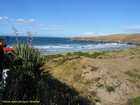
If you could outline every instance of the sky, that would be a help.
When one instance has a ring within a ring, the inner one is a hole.
[[[20,35],[26,35],[26,32],[31,32],[33,36],[59,37],[92,37],[112,34],[127,33],[140,33],[140,0],[0,0],[0,35],[14,35],[12,28],[13,26],[17,31],[19,36]]]

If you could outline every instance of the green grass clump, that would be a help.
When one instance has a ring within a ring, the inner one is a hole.
[[[129,70],[130,71],[126,71],[125,74],[131,77],[138,79],[140,79],[140,73],[133,72]]]
[[[58,65],[60,65],[69,60],[77,59],[81,57],[79,56],[75,56],[77,57],[70,57],[72,58],[67,57],[63,57],[63,58],[58,60]]]
[[[108,92],[112,92],[115,91],[115,87],[113,86],[108,86],[107,84],[106,89]]]
[[[91,54],[84,52],[76,52],[73,54],[86,57],[91,58],[95,58],[99,57],[99,56],[104,54],[104,52],[96,52],[92,54]]]
[[[82,83],[87,86],[91,85],[92,83],[92,81],[90,80],[82,80]]]
[[[52,61],[57,62],[58,62],[59,65],[62,64],[68,60],[70,60],[77,59],[82,57],[86,57],[94,59],[97,58],[101,59],[103,58],[99,55],[103,55],[105,53],[103,52],[96,52],[92,54],[85,52],[75,52],[73,53],[66,53],[66,55],[57,54],[55,55],[47,55],[45,56],[48,62],[49,61],[54,60]]]
[[[140,105],[140,96],[137,97],[132,99],[131,98],[130,105]]]
[[[61,54],[57,54],[55,55],[47,55],[45,56],[47,60],[48,61],[56,58],[63,57],[63,55]]]
[[[95,86],[99,88],[104,87],[104,84],[99,83]]]

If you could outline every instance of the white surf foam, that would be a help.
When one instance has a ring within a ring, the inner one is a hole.
[[[134,45],[123,44],[113,43],[101,43],[95,44],[96,43],[92,44],[64,44],[52,45],[54,44],[47,45],[33,46],[36,48],[46,53],[49,52],[67,52],[78,51],[93,50],[102,50],[115,49],[122,48],[126,48],[134,46]]]

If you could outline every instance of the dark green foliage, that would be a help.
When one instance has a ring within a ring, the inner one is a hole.
[[[130,71],[127,71],[124,73],[131,77],[138,79],[140,79],[140,73],[136,72],[133,72],[129,70]]]
[[[140,96],[133,98],[129,100],[128,104],[131,105],[140,105]]]
[[[47,60],[48,61],[54,59],[54,60],[53,61],[58,63],[58,65],[60,65],[69,60],[78,59],[82,57],[94,58],[93,59],[100,57],[99,58],[100,60],[101,57],[99,56],[104,54],[104,52],[96,52],[92,54],[91,54],[84,52],[75,52],[73,53],[68,53],[65,55],[58,54],[56,55],[48,55],[46,56]],[[54,58],[56,58],[60,58],[57,60]]]
[[[104,54],[104,52],[96,52],[92,54],[91,54],[84,52],[76,52],[73,54],[86,57],[91,58],[95,58],[99,57],[99,56]]]
[[[77,57],[70,57],[72,58],[68,57],[63,57],[63,58],[58,60],[58,65],[60,65],[69,60],[77,59],[81,57],[79,56],[75,56]]]
[[[99,88],[104,87],[104,84],[98,83],[96,86]]]
[[[82,84],[83,83],[88,86],[92,84],[92,81],[90,80],[82,80]]]
[[[7,90],[6,98],[9,99],[16,100],[20,99],[21,100],[33,99],[35,100],[39,98],[38,95],[39,91],[39,87],[40,87],[38,82],[40,81],[41,77],[42,74],[44,70],[45,60],[44,56],[36,49],[35,49],[27,44],[22,45],[20,44],[16,44],[15,46],[14,44],[15,54],[12,56],[14,57],[11,62],[13,62],[13,66],[11,68],[8,81]]]
[[[88,100],[80,96],[78,92],[74,89],[59,81],[51,76],[49,72],[44,72],[45,70],[44,66],[45,66],[46,61],[46,57],[41,54],[38,50],[26,44],[24,45],[23,45],[18,44],[14,45],[15,50],[15,54],[13,54],[11,61],[12,63],[11,70],[9,73],[9,75],[7,81],[7,86],[5,99],[8,100],[38,100],[40,101],[40,105],[90,105],[91,102]],[[75,58],[68,58],[69,60]]]
[[[106,86],[106,90],[109,92],[111,92],[115,91],[115,87],[113,86]]]
[[[65,57],[64,56],[60,54],[55,54],[57,55],[47,55],[45,56],[47,61],[57,58],[61,57]]]
[[[69,60],[78,59],[82,57],[86,57],[95,59],[96,58],[101,59],[103,58],[99,55],[103,55],[105,53],[103,52],[96,52],[92,54],[91,54],[84,52],[76,52],[72,53],[68,53],[65,55],[58,54],[54,55],[47,55],[45,56],[47,60],[45,61],[50,61],[50,60],[54,62],[55,62],[59,63],[57,64],[60,65]]]

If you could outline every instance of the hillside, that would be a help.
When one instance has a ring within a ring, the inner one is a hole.
[[[140,33],[138,34],[116,34],[104,36],[94,37],[87,38],[89,37],[85,38],[87,37],[84,38],[80,37],[70,39],[73,41],[87,41],[102,42],[106,42],[113,43],[111,42],[118,43],[125,43],[136,44],[140,44]]]
[[[139,97],[137,96],[140,96],[140,61],[140,47],[134,47],[136,48],[132,48],[121,50],[108,51],[88,52],[79,52],[63,54],[55,55],[51,55],[47,56],[48,60],[46,64],[54,78],[55,78],[61,81],[71,87],[75,88],[80,94],[82,96],[90,100],[98,105],[138,105],[140,104],[133,104],[135,103],[140,103]],[[133,102],[134,99],[134,103]]]

